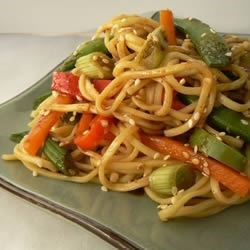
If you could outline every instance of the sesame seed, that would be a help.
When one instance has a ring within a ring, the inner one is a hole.
[[[56,91],[52,91],[52,95],[55,97],[56,97],[60,94]]]
[[[204,108],[203,112],[204,114],[207,113],[207,108]]]
[[[159,40],[157,36],[153,35],[152,37],[153,41],[158,42],[159,42]]]
[[[194,147],[194,153],[197,154],[198,148],[198,146],[196,144]]]
[[[85,135],[89,133],[89,130],[86,130],[81,134]]]
[[[60,141],[59,140],[58,138],[52,137],[51,139],[56,142]]]
[[[157,159],[161,156],[160,155],[158,152],[153,155],[153,159]]]
[[[227,134],[224,132],[219,132],[219,136],[225,136]]]
[[[209,167],[205,167],[205,165],[202,169],[204,174],[208,176],[210,175],[210,172],[208,168]]]
[[[225,55],[229,57],[233,56],[232,55],[232,52],[227,52]]]
[[[178,82],[182,85],[184,85],[186,82],[187,81],[183,78]]]
[[[186,143],[184,145],[185,147],[189,147],[190,144]]]
[[[198,165],[200,163],[199,159],[195,158],[191,160],[193,161],[191,162],[195,165]]]
[[[188,17],[188,20],[191,21],[192,21],[193,18],[192,17]]]
[[[122,21],[120,22],[124,22],[128,19],[124,18],[120,20]]]
[[[103,58],[102,61],[103,63],[108,64],[109,62],[109,60],[105,58]]]
[[[135,122],[131,117],[128,122],[129,122],[130,125],[134,126],[135,124]]]
[[[202,33],[201,36],[202,37],[206,36],[206,33]]]
[[[240,139],[240,136],[236,136],[236,139]]]
[[[171,199],[171,203],[174,204],[176,203],[176,197],[172,197]]]
[[[79,101],[83,101],[83,98],[77,95],[76,94],[76,99]]]
[[[247,121],[243,119],[240,120],[243,125],[248,125],[248,121]]]
[[[108,127],[109,123],[107,120],[102,120],[100,121],[102,126],[103,127]]]
[[[216,135],[216,138],[220,141],[222,141],[222,138],[220,136]]]
[[[189,159],[189,154],[188,153],[184,151],[183,153],[182,151],[182,154],[185,159]]]
[[[159,205],[159,208],[162,209],[162,210],[167,208],[169,206],[165,204],[162,205]]]
[[[43,111],[42,115],[45,116],[47,116],[50,112],[50,110],[45,110],[47,111]]]
[[[102,68],[107,71],[110,71],[110,68],[106,66],[103,66]]]
[[[73,122],[75,120],[75,116],[74,115],[70,117],[69,120],[69,121]]]
[[[38,175],[37,171],[33,171],[32,174],[34,177],[37,177]]]
[[[198,112],[197,111],[194,115],[194,120],[197,120],[195,121],[199,120],[200,117],[200,113]]]
[[[184,192],[184,189],[182,189],[178,191],[178,194],[180,194]]]
[[[133,28],[133,32],[136,36],[138,34],[136,30],[134,29]]]
[[[193,122],[190,118],[190,120],[188,120],[188,127],[191,128],[192,128],[193,124]]]
[[[172,194],[175,195],[177,194],[178,190],[176,186],[173,186],[171,190]]]
[[[167,155],[162,159],[167,160],[170,158],[170,155]]]
[[[216,33],[216,31],[211,28],[210,27],[210,31],[213,33]]]
[[[92,57],[93,61],[97,61],[98,60],[98,56],[96,55],[95,55]]]
[[[141,80],[140,79],[136,79],[134,83],[135,86],[138,86],[140,84]]]
[[[169,165],[165,163],[165,164],[162,165],[162,167],[167,167]]]
[[[101,190],[105,192],[109,191],[108,190],[107,187],[103,186],[101,186]]]

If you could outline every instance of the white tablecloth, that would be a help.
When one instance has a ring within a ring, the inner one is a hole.
[[[2,89],[0,93],[0,103],[16,95],[39,79],[70,53],[73,49],[83,38],[75,34],[70,36],[68,33],[85,31],[96,27],[113,16],[122,13],[140,13],[163,8],[172,8],[177,16],[195,16],[207,22],[220,31],[243,33],[250,33],[249,16],[250,2],[246,0],[237,1],[233,0],[223,1],[214,0],[202,1],[197,0],[189,1],[176,0],[172,1],[165,1],[156,0],[152,1],[112,0],[99,1],[95,0],[88,1],[82,0],[61,1],[56,0],[52,1],[46,0],[42,1],[28,0],[9,0],[0,2],[0,39],[0,77]],[[18,198],[4,190],[0,188],[0,250],[7,250],[34,250],[99,249],[113,249],[110,245],[82,228],[72,223]],[[22,33],[63,34],[67,33],[67,36],[58,36],[50,37],[42,36],[6,34],[7,33]]]

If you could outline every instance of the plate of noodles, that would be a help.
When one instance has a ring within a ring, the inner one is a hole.
[[[65,217],[83,226],[119,248],[130,249],[247,249],[250,226],[249,211],[250,165],[250,41],[247,36],[221,35],[197,18],[175,18],[170,10],[164,10],[154,14],[151,18],[137,15],[121,15],[113,18],[98,28],[93,38],[80,44],[70,56],[33,86],[16,97],[0,106],[0,123],[1,150],[0,185],[15,194]]]

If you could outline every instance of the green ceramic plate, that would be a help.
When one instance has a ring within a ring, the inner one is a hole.
[[[198,219],[183,219],[173,220],[166,223],[161,222],[158,218],[156,204],[144,195],[138,195],[130,193],[102,192],[99,185],[93,184],[78,184],[53,180],[43,177],[33,177],[31,173],[18,162],[6,162],[0,159],[0,185],[12,192],[30,201],[57,213],[83,226],[119,248],[130,249],[138,248],[157,249],[173,249],[177,250],[182,249],[200,249],[217,250],[229,249],[236,250],[249,249],[250,215],[250,203],[232,207],[217,215],[208,218]],[[21,131],[27,129],[26,125],[29,120],[29,116],[32,106],[32,100],[48,90],[51,82],[51,72],[33,86],[18,96],[0,106],[0,154],[11,152],[14,145],[8,138],[11,133]]]

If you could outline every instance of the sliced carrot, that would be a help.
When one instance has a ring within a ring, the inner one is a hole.
[[[42,115],[39,120],[30,131],[24,141],[23,145],[25,150],[31,155],[36,155],[39,149],[40,149],[49,133],[50,130],[59,119],[62,113],[60,112],[55,111],[51,111],[46,115]],[[55,103],[60,104],[65,104],[72,103],[72,98],[68,96],[64,96],[60,95],[56,98]]]
[[[98,79],[94,79],[96,80],[91,80],[91,81],[93,84],[96,90],[100,93],[107,87],[112,80]]]
[[[249,192],[250,188],[250,179],[245,176],[240,175],[239,173],[215,160],[207,157],[200,154],[199,153],[195,154],[192,148],[184,146],[184,144],[178,141],[165,137],[145,135],[146,134],[141,134],[141,139],[144,144],[157,151],[163,154],[168,155],[172,158],[178,160],[191,164],[197,169],[213,177],[220,183],[235,193],[239,194],[242,197],[246,196]]]
[[[104,140],[105,139],[105,135],[108,134],[110,126],[111,126],[112,122],[112,118],[110,117],[106,117],[99,115],[97,117],[92,120],[90,130],[84,135],[78,136],[74,139],[74,143],[79,147],[84,150],[91,150],[93,149],[100,144],[100,142]]]
[[[76,136],[78,136],[82,135],[84,131],[88,130],[89,127],[91,122],[93,119],[93,114],[89,113],[86,113],[82,114],[82,115],[78,125],[76,133]]]
[[[167,40],[170,45],[176,45],[177,43],[175,31],[174,21],[173,14],[171,10],[161,10],[160,13],[160,23],[162,26],[165,32]]]

